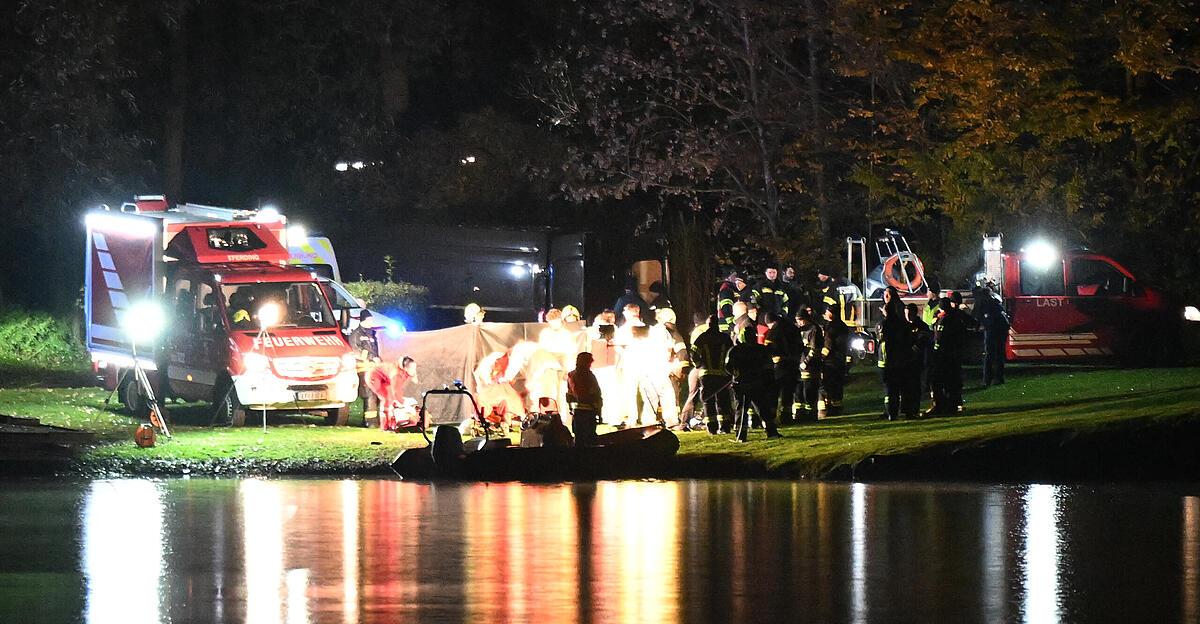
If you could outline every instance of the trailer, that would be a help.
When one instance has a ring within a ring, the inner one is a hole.
[[[156,395],[213,403],[216,421],[234,425],[244,424],[248,410],[323,411],[327,424],[346,424],[348,405],[357,398],[358,382],[353,355],[316,273],[287,264],[286,219],[272,210],[251,211],[190,204],[169,207],[163,196],[141,196],[117,210],[99,209],[86,215],[85,311],[86,345],[102,386],[117,391],[126,408],[137,414],[146,409],[141,389],[130,373],[135,363],[150,374]],[[134,344],[125,325],[136,306],[155,305],[166,319],[167,330],[150,345]]]

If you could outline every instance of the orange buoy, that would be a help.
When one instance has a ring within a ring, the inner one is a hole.
[[[899,291],[913,293],[918,291],[924,284],[924,271],[921,262],[915,255],[905,254],[904,260],[911,268],[912,272],[911,276],[906,275],[899,261],[902,254],[897,254],[890,257],[884,262],[881,273],[885,282]]]
[[[156,435],[155,429],[151,426],[146,424],[141,424],[135,431],[134,436],[134,440],[137,446],[143,448],[154,447]]]

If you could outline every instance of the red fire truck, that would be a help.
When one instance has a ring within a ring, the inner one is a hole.
[[[1059,250],[1048,242],[1034,241],[1017,251],[1004,251],[1001,236],[984,237],[984,270],[980,277],[997,285],[1012,322],[1007,349],[1008,360],[1041,360],[1115,356],[1127,363],[1152,363],[1172,360],[1183,334],[1184,308],[1171,304],[1162,292],[1142,283],[1126,268],[1110,257],[1087,250]]]
[[[140,196],[117,211],[105,208],[87,214],[85,285],[86,343],[98,375],[107,389],[117,389],[125,406],[135,413],[145,410],[141,390],[130,373],[135,358],[158,387],[156,393],[192,401],[211,401],[217,411],[214,421],[242,425],[249,410],[324,411],[326,424],[345,425],[349,405],[357,396],[356,362],[315,274],[288,264],[285,218],[273,211],[250,211],[186,204],[170,208],[163,196]],[[132,308],[149,303],[160,306],[167,328],[153,345],[133,344],[123,321]]]
[[[991,283],[997,290],[1012,321],[1007,347],[1008,360],[1065,360],[1115,356],[1127,364],[1141,364],[1170,361],[1178,354],[1187,321],[1200,320],[1195,308],[1172,304],[1161,292],[1138,281],[1129,270],[1110,257],[1085,250],[1060,251],[1046,242],[1034,242],[1017,251],[1004,251],[1000,235],[983,237],[984,270],[976,275],[976,283]],[[923,266],[899,233],[890,229],[874,243],[881,264],[870,271],[866,270],[867,242],[863,239],[847,239],[847,276],[862,275],[862,283],[840,287],[844,319],[857,334],[851,343],[862,357],[874,354],[874,329],[884,287],[896,287],[905,302],[924,306],[927,295]],[[964,291],[964,305],[969,309],[973,303],[971,293]]]

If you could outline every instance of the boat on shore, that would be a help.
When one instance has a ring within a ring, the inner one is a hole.
[[[464,443],[457,428],[447,425],[436,427],[432,444],[426,447],[405,450],[393,461],[392,468],[402,477],[408,479],[452,479],[474,481],[580,481],[646,477],[658,474],[671,462],[679,448],[679,440],[672,432],[659,426],[631,428],[597,436],[597,446],[571,447],[522,447],[512,445],[508,438],[476,439]]]

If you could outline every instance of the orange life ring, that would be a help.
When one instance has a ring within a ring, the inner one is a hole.
[[[884,262],[881,273],[884,280],[888,285],[905,292],[917,292],[924,284],[924,273],[923,266],[917,256],[909,254],[904,254],[906,263],[913,265],[914,269],[912,277],[906,283],[897,270],[901,254],[897,254],[890,257]]]

